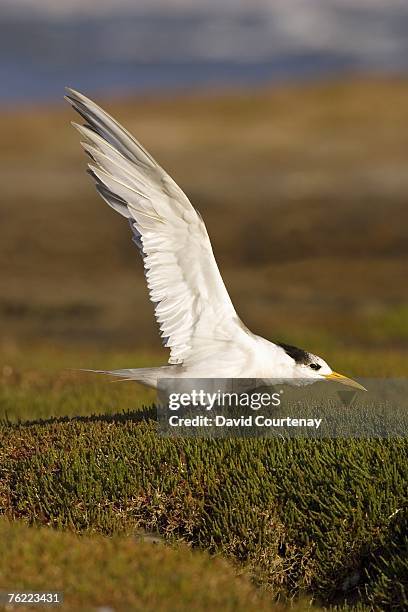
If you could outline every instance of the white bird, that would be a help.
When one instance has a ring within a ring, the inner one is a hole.
[[[90,157],[89,172],[96,181],[96,188],[106,203],[129,221],[133,234],[133,239],[143,258],[145,276],[164,345],[170,349],[169,366],[103,371],[108,374],[137,381],[155,388],[161,378],[205,378],[260,379],[264,381],[291,380],[293,384],[304,384],[325,380],[334,380],[359,389],[365,389],[356,382],[334,371],[322,358],[304,350],[278,342],[271,342],[251,332],[238,317],[219,271],[203,219],[180,188],[133,136],[114,119],[92,101],[74,90],[67,89],[67,100],[86,122],[83,126],[73,123],[83,138],[82,146]]]

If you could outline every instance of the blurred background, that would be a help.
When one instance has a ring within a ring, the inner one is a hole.
[[[66,84],[91,95],[134,133],[181,186],[204,217],[220,267],[238,313],[252,330],[273,339],[285,340],[315,351],[353,350],[376,356],[379,374],[390,355],[400,364],[408,339],[407,275],[408,125],[408,4],[402,0],[206,0],[64,0],[2,0],[0,11],[0,174],[1,178],[0,305],[1,349],[7,353],[28,346],[92,347],[96,350],[144,350],[164,359],[136,248],[132,246],[127,224],[99,199],[85,170],[86,161],[69,121],[77,118],[62,99]]]

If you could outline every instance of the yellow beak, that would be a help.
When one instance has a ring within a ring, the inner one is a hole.
[[[343,384],[360,390],[367,391],[367,389],[365,388],[357,382],[343,375],[333,371],[332,373],[325,375],[326,380],[330,380],[338,382]]]

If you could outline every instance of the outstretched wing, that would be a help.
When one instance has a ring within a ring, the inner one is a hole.
[[[243,331],[218,269],[204,222],[182,191],[144,148],[118,123],[92,101],[70,88],[66,98],[87,123],[83,126],[73,124],[84,138],[83,147],[92,159],[89,170],[95,180],[98,192],[110,206],[129,220],[133,233],[135,242],[143,255],[145,272],[151,300],[155,305],[155,313],[165,345],[171,349],[169,363],[175,364],[196,359],[198,353],[214,352],[214,345],[228,343],[234,340],[234,333]]]

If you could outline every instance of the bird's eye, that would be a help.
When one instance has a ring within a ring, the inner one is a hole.
[[[311,363],[313,364],[310,364],[310,368],[314,370],[319,370],[321,367],[321,365],[315,363]]]

